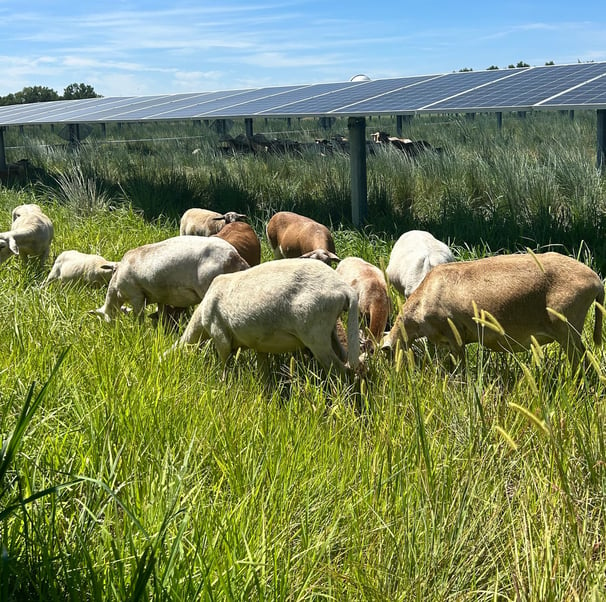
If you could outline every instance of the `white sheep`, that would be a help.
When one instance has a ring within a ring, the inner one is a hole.
[[[454,255],[446,244],[438,240],[429,232],[418,230],[411,230],[401,235],[392,248],[388,265],[386,269],[387,278],[397,291],[407,297],[417,288],[429,271],[437,265],[454,261]]]
[[[307,347],[326,371],[334,370],[341,375],[350,373],[344,362],[348,358],[349,370],[355,370],[359,362],[358,300],[356,292],[332,269],[321,262],[285,259],[278,262],[266,262],[242,272],[217,276],[209,288],[202,302],[195,310],[182,336],[173,348],[197,344],[211,337],[223,363],[237,348],[250,348],[256,350],[259,365],[264,377],[268,377],[267,354],[288,353]],[[337,338],[336,322],[343,311],[348,311],[347,353]]]
[[[285,258],[307,257],[317,259],[329,265],[333,261],[338,262],[339,258],[335,253],[335,245],[332,235],[327,227],[307,217],[288,211],[275,212],[266,225],[266,235],[276,259]]]
[[[111,262],[99,255],[95,254],[88,254],[75,250],[65,250],[56,259],[43,285],[47,285],[57,280],[64,282],[69,282],[80,281],[95,286],[103,286],[108,284],[117,265],[117,262]]]
[[[104,306],[90,312],[101,316],[107,321],[111,321],[117,314],[124,302],[130,302],[136,316],[141,317],[147,303],[157,303],[161,314],[163,306],[170,306],[174,308],[183,308],[200,303],[213,279],[219,274],[243,270],[249,267],[231,244],[217,237],[178,236],[159,242],[140,246],[125,253],[114,272],[109,284]]]
[[[12,225],[11,230],[0,233],[0,264],[13,255],[19,255],[24,261],[31,257],[38,257],[41,264],[45,263],[48,257],[54,233],[53,224],[49,217],[44,214],[40,206],[36,204],[25,204],[14,208],[12,212]]]
[[[532,253],[494,256],[476,260],[442,264],[432,269],[420,285],[405,302],[392,329],[382,342],[381,348],[393,350],[399,340],[405,347],[418,338],[427,337],[431,343],[448,345],[453,356],[463,359],[465,344],[477,342],[494,351],[518,351],[530,348],[533,340],[542,345],[556,340],[565,351],[574,370],[585,350],[581,337],[587,312],[593,301],[604,304],[604,286],[598,275],[587,266],[572,258],[553,252],[536,255]],[[595,344],[600,344],[602,336],[602,311],[596,306],[593,338]]]
[[[236,212],[229,212],[222,214],[212,210],[197,208],[189,208],[182,216],[180,222],[180,235],[210,236],[218,233],[226,224],[244,220],[246,216]]]

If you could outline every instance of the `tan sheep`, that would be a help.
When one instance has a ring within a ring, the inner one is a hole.
[[[141,317],[147,303],[158,303],[161,318],[162,307],[183,308],[200,303],[213,279],[219,274],[247,269],[248,265],[240,256],[232,245],[217,237],[178,236],[156,243],[140,246],[125,253],[114,272],[109,284],[104,305],[92,312],[110,321],[116,316],[122,305],[127,301],[132,305],[135,315]]]
[[[383,337],[390,312],[391,305],[384,273],[377,267],[359,257],[347,257],[337,265],[336,272],[358,293],[360,316],[364,318],[368,339],[364,346],[373,349]]]
[[[210,210],[198,208],[190,208],[182,216],[180,222],[180,235],[210,236],[217,233],[227,224],[245,219],[245,215],[234,212],[228,212],[223,214]]]
[[[598,275],[587,266],[572,258],[553,252],[541,254],[530,253],[495,256],[477,260],[442,264],[433,268],[404,304],[392,329],[382,343],[382,348],[393,349],[399,340],[406,346],[416,339],[426,337],[431,343],[448,345],[453,356],[463,359],[465,344],[477,342],[494,351],[518,351],[530,348],[534,338],[539,345],[557,341],[566,352],[574,370],[585,350],[581,337],[587,312],[594,301],[604,304],[604,286]],[[600,344],[602,336],[602,313],[596,305],[593,339],[595,344]]]

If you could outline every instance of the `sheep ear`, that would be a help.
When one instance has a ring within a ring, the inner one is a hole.
[[[118,266],[118,263],[116,262],[114,263],[104,264],[99,267],[104,270],[108,270],[114,272],[115,272]]]
[[[328,256],[331,261],[337,262],[337,263],[341,261],[341,259],[335,254],[331,252],[328,252]]]
[[[16,241],[13,236],[9,236],[8,239],[9,247],[11,251],[12,252],[16,255],[19,255],[19,249]]]
[[[224,220],[225,218],[225,216],[223,215],[218,217],[212,218],[211,222],[212,221],[217,221]]]

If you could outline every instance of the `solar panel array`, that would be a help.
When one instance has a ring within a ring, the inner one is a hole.
[[[112,97],[15,105],[0,107],[0,126],[60,123],[81,123],[233,118],[240,117],[360,116],[394,114],[518,111],[538,109],[606,109],[606,62],[462,72],[365,81],[357,81],[219,91],[200,93],[130,97]]]

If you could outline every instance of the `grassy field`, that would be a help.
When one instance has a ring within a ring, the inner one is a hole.
[[[243,351],[232,362],[226,378],[212,346],[160,359],[177,336],[123,315],[109,326],[87,312],[103,303],[104,291],[83,286],[40,286],[47,272],[11,259],[0,267],[0,431],[4,440],[0,468],[0,599],[5,600],[603,600],[606,592],[606,419],[603,351],[591,345],[593,368],[574,381],[563,354],[554,346],[520,355],[491,354],[471,345],[466,371],[448,372],[442,352],[419,345],[414,359],[373,357],[358,391],[336,381],[326,381],[305,355],[274,358],[281,382],[268,394],[256,376],[254,355]],[[266,218],[277,209],[295,209],[333,225],[339,256],[357,255],[385,267],[396,234],[411,228],[428,229],[452,245],[459,260],[507,250],[552,248],[577,256],[604,276],[606,192],[594,165],[592,116],[578,115],[573,122],[556,114],[507,122],[501,135],[487,118],[411,125],[411,135],[446,149],[413,162],[391,152],[369,158],[369,225],[357,232],[349,224],[348,157],[308,155],[297,157],[222,156],[215,152],[216,138],[122,145],[88,144],[75,154],[29,141],[24,153],[41,171],[39,184],[0,188],[0,229],[8,229],[13,206],[38,202],[56,224],[52,256],[70,247],[118,260],[127,249],[178,234],[177,215],[194,205],[247,211],[260,235]],[[263,260],[272,255],[263,239]],[[301,129],[299,136],[313,139],[314,133]],[[589,312],[585,341],[594,318]]]

